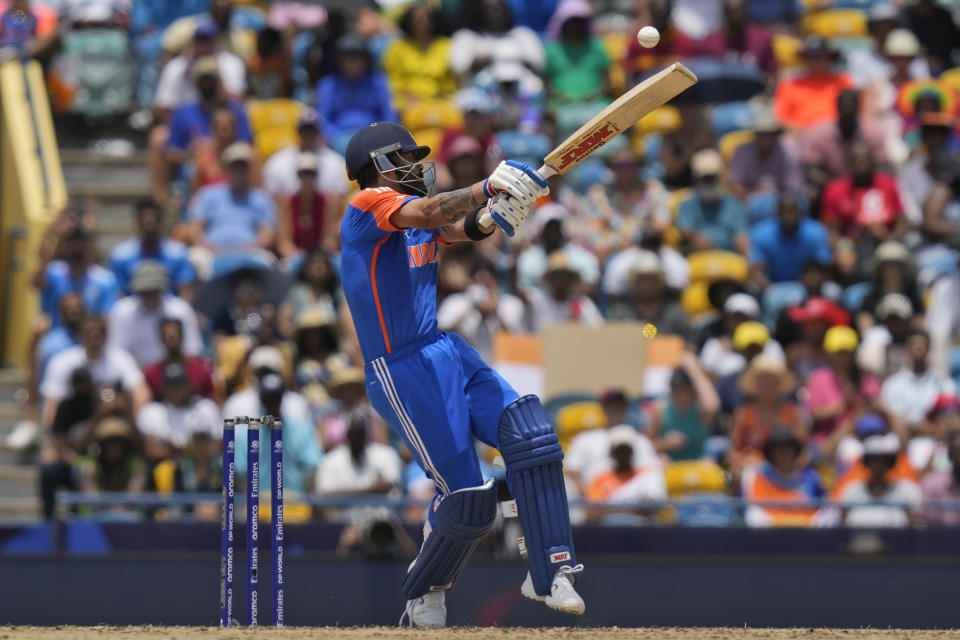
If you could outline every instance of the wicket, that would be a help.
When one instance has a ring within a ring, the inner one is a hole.
[[[283,500],[282,463],[283,445],[281,420],[265,415],[258,420],[242,417],[223,420],[223,460],[220,575],[220,627],[234,626],[238,624],[233,618],[233,594],[234,549],[236,428],[247,428],[247,480],[246,501],[248,602],[247,611],[247,625],[253,627],[259,625],[259,510],[260,488],[260,427],[269,429],[271,494],[271,543],[273,566],[273,625],[283,627],[284,613],[283,574]]]

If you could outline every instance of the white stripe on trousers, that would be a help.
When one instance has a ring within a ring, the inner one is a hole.
[[[399,420],[408,440],[425,465],[443,494],[447,495],[451,493],[448,485],[438,472],[430,458],[425,445],[403,405],[397,392],[390,373],[385,361],[382,357],[373,361],[372,365],[379,381],[383,387],[386,396]]]

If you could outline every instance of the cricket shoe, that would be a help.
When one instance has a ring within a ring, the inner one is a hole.
[[[444,627],[446,622],[445,591],[435,591],[427,593],[420,597],[407,601],[405,610],[398,625],[412,627]]]
[[[521,592],[523,596],[536,601],[543,602],[549,607],[556,610],[576,615],[582,615],[585,610],[585,604],[582,598],[574,589],[575,578],[572,574],[581,572],[584,568],[583,564],[578,564],[573,567],[566,565],[561,566],[556,572],[551,586],[550,593],[544,596],[538,595],[535,591],[529,571],[521,587]]]

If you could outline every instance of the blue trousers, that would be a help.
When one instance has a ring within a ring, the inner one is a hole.
[[[438,332],[407,345],[366,365],[367,391],[373,407],[401,435],[418,463],[435,482],[439,493],[445,494],[482,484],[483,480],[473,442],[474,437],[493,448],[499,448],[499,423],[502,411],[519,396],[508,383],[480,358],[479,354],[457,334]]]

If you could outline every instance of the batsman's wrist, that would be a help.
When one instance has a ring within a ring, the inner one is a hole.
[[[481,212],[486,211],[486,208],[480,208],[473,211],[467,215],[464,221],[464,231],[468,238],[474,241],[481,241],[492,235],[497,226],[494,222],[492,226],[481,225],[480,220]]]

